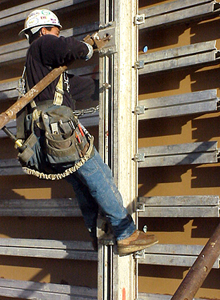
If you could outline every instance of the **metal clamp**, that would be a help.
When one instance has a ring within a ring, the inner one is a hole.
[[[111,84],[110,84],[106,82],[107,83],[103,83],[103,85],[100,89],[99,92],[100,90],[100,94],[101,93],[111,88]]]
[[[145,207],[144,203],[138,202],[137,201],[136,211],[139,212],[144,212],[145,211]]]
[[[105,49],[105,48],[100,50],[99,52],[100,56],[106,56],[111,55],[117,52],[115,47],[110,47],[112,48]]]
[[[115,38],[116,33],[115,22],[110,22],[109,24],[104,26],[100,26],[99,34],[99,38],[102,40],[106,40],[107,39],[108,41],[99,51],[100,56],[105,56],[113,54],[117,52],[116,49],[116,45]]]
[[[136,25],[140,25],[145,23],[145,14],[140,14],[142,15],[136,15],[134,20],[134,24]]]
[[[136,260],[137,259],[144,258],[145,256],[145,250],[142,250],[135,252],[134,256]]]
[[[142,105],[137,106],[135,108],[135,112],[134,110],[135,115],[140,115],[145,113],[145,111],[146,107]]]
[[[145,160],[145,154],[143,153],[136,153],[134,156],[134,161],[137,162],[144,162]]]
[[[137,69],[143,69],[145,65],[144,64],[144,60],[141,60],[136,62],[134,67]]]

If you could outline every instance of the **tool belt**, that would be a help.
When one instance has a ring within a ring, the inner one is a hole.
[[[31,115],[27,115],[25,125],[27,131],[31,132],[29,136],[23,144],[22,149],[18,155],[19,160],[22,165],[25,172],[43,179],[61,179],[69,175],[79,169],[94,153],[93,146],[93,137],[86,133],[84,131],[76,116],[74,116],[72,109],[63,105],[59,106],[53,105],[43,110],[36,109]],[[35,134],[36,129],[40,129],[40,137]],[[61,173],[57,173],[57,170],[65,170]]]
[[[24,116],[22,114],[20,120],[25,119],[22,126],[27,136],[22,146],[19,150],[18,158],[22,166],[24,171],[28,174],[36,176],[40,178],[54,180],[63,178],[71,174],[79,169],[94,153],[93,144],[94,138],[90,135],[86,129],[82,127],[71,108],[63,105],[63,74],[61,74],[55,90],[54,99],[45,101],[37,106],[34,100],[30,104],[33,112]]]

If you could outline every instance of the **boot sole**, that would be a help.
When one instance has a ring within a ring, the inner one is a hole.
[[[154,241],[156,242],[153,242],[147,245],[136,245],[124,246],[120,248],[119,246],[118,249],[118,254],[121,255],[126,255],[131,254],[138,251],[145,249],[154,245],[158,243],[158,241]]]

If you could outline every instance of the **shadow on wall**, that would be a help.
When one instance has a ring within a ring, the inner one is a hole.
[[[185,165],[187,166],[176,166],[160,167],[144,168],[140,168],[139,171],[139,190],[138,192],[139,196],[148,194],[154,187],[161,183],[181,183],[182,181],[182,175],[192,168],[189,164],[189,166]]]
[[[179,36],[183,34],[186,29],[188,29],[188,25],[184,24],[180,24],[175,26],[173,26],[150,30],[140,30],[139,33],[139,41],[140,39],[139,46],[139,52],[143,51],[143,48],[146,44],[149,50],[150,51],[154,51],[154,49],[158,49],[155,51],[157,51],[161,50],[159,49],[165,47],[167,48],[168,46],[177,45],[179,40]]]
[[[198,69],[197,71],[193,72],[190,73],[191,79],[191,88],[192,92],[196,91],[219,88],[219,79],[220,75],[219,63],[216,67],[210,70],[206,70],[202,69],[203,70]]]
[[[220,128],[219,124],[220,122],[220,118],[219,114],[212,114],[214,115],[209,115],[209,117],[201,118],[197,119],[197,118],[192,119],[192,137],[195,142],[206,141],[214,140],[218,140],[220,136]]]
[[[193,23],[191,26],[190,35],[191,33],[191,44],[197,43],[205,41],[209,41],[213,40],[220,39],[220,29],[219,31],[220,23],[220,19],[216,19],[210,20],[209,18],[208,22],[200,21],[202,22]]]
[[[168,122],[167,119],[163,118],[147,120],[139,121],[139,138],[145,138],[156,137],[169,136],[181,134],[182,130],[182,128],[187,122],[191,120],[191,118],[186,116],[179,118],[169,118]],[[139,139],[139,145],[141,141]]]
[[[171,279],[178,279],[182,280],[185,276],[185,273],[190,269],[185,267],[181,267],[173,266],[175,267],[167,266],[163,266],[139,265],[138,272],[139,276],[148,277],[158,278]],[[218,280],[219,276],[219,270],[217,269],[212,269],[208,276],[202,285],[201,288],[212,289],[220,289],[220,281]],[[213,280],[214,277],[217,280]]]

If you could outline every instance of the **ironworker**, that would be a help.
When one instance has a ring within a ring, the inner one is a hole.
[[[96,231],[97,219],[99,210],[104,215],[110,224],[114,236],[117,242],[118,255],[126,255],[145,248],[156,243],[158,239],[153,235],[147,234],[142,231],[136,230],[134,222],[131,216],[123,205],[122,197],[115,184],[110,169],[103,161],[94,146],[88,160],[84,162],[81,166],[66,178],[73,188],[86,225],[95,245],[97,242]],[[24,33],[30,44],[26,58],[26,86],[31,89],[36,84],[53,69],[61,65],[68,65],[76,60],[87,60],[91,58],[93,54],[93,50],[92,46],[84,42],[76,40],[74,37],[60,37],[60,31],[62,27],[57,17],[52,11],[45,9],[38,9],[30,13],[26,19],[24,28],[20,33]],[[55,95],[58,93],[58,99],[62,98],[61,106],[65,106],[75,109],[74,101],[86,101],[94,92],[95,86],[92,78],[83,78],[71,75],[67,72],[63,74],[61,88],[58,86],[60,79],[57,79],[34,99],[35,108],[49,107],[54,104]],[[58,172],[78,162],[66,163],[61,162],[53,166]],[[34,134],[40,139],[45,136],[42,129],[36,122],[34,128]],[[84,128],[81,136],[82,137],[88,132]],[[26,138],[28,137],[26,128]],[[59,124],[62,123],[60,119]]]

